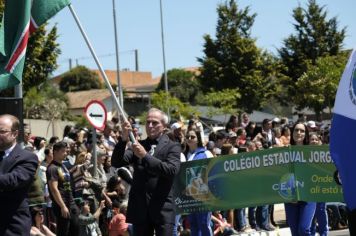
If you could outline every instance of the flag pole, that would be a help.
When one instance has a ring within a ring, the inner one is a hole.
[[[111,96],[119,110],[119,111],[122,115],[124,121],[127,122],[128,120],[120,104],[110,83],[104,70],[103,69],[101,64],[89,40],[84,30],[78,17],[71,4],[69,4],[68,7],[72,14],[77,24],[78,28],[79,28],[86,43],[96,63],[103,78],[107,88],[109,89]],[[135,139],[132,132],[129,132],[129,137],[131,142],[135,143]]]
[[[123,93],[121,83],[120,69],[119,58],[119,51],[118,40],[118,36],[116,20],[116,13],[115,0],[112,0],[113,8],[113,19],[114,27],[115,45],[116,62],[117,76],[117,88],[119,100],[120,103],[122,108],[124,108],[124,104]]]

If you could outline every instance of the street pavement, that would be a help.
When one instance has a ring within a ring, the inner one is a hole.
[[[274,207],[274,217],[275,221],[280,227],[281,228],[277,230],[278,233],[274,235],[286,236],[290,236],[291,235],[290,230],[286,225],[284,206],[284,204],[275,204]],[[350,235],[348,229],[343,229],[345,230],[337,230],[329,231],[329,234],[327,235],[334,236],[348,236]],[[272,235],[274,234],[270,234],[268,235]]]
[[[278,226],[275,231],[257,231],[241,233],[240,233],[236,235],[243,236],[291,236],[291,233],[289,227],[287,227],[284,208],[284,204],[275,204],[274,207],[274,219]],[[344,229],[346,230],[337,230],[329,231],[329,232],[328,236],[348,236],[350,235],[348,229]],[[317,236],[320,234],[316,234]]]

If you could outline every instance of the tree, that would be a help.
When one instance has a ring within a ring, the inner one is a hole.
[[[57,58],[60,53],[59,45],[56,41],[58,36],[57,33],[57,27],[55,26],[46,34],[45,26],[41,26],[33,33],[31,35],[28,42],[27,49],[25,65],[23,75],[23,88],[25,93],[32,87],[37,86],[45,82],[52,73],[52,72],[56,70],[58,66],[57,63]]]
[[[294,85],[307,69],[311,65],[315,65],[319,57],[330,56],[334,56],[338,55],[342,48],[342,44],[346,33],[346,27],[338,31],[338,24],[336,16],[328,20],[327,17],[327,12],[324,6],[320,7],[315,0],[309,0],[306,9],[299,6],[293,10],[293,17],[295,21],[294,26],[296,33],[291,35],[283,41],[283,46],[278,51],[279,54],[282,61],[285,66],[283,73],[289,77],[289,79],[283,80],[282,84],[287,87],[287,96],[292,97],[297,94],[294,88]]]
[[[4,0],[0,0],[0,24],[1,24],[4,11],[5,3],[4,5]]]
[[[307,70],[298,80],[295,85],[297,92],[295,96],[295,103],[299,109],[303,108],[308,107],[314,110],[318,119],[320,120],[323,109],[328,107],[330,113],[335,99],[337,88],[348,57],[349,52],[345,52],[337,56],[331,56],[321,57],[316,61],[316,65],[310,65]]]
[[[236,103],[236,106],[248,112],[261,108],[269,95],[268,91],[273,91],[269,78],[270,76],[265,74],[264,61],[264,56],[268,53],[263,53],[256,45],[256,40],[251,37],[250,33],[256,14],[250,14],[248,7],[240,11],[234,0],[230,0],[229,2],[218,6],[217,10],[218,14],[218,20],[216,30],[216,40],[212,39],[209,34],[204,36],[204,57],[197,60],[202,64],[201,74],[198,78],[201,86],[204,92],[219,91],[225,89],[233,89],[238,88],[242,97],[236,97],[236,101],[230,101]]]
[[[86,90],[94,89],[98,89],[102,88],[102,85],[97,74],[84,66],[78,66],[65,73],[62,77],[59,85],[61,90],[65,92],[81,91]]]
[[[188,104],[186,104],[182,102],[177,98],[171,96],[170,94],[163,91],[160,91],[160,92],[152,94],[151,99],[152,106],[157,108],[163,111],[167,111],[169,109],[171,117],[180,120],[181,116],[187,117],[195,113],[196,113],[192,107]]]
[[[215,92],[211,92],[207,94],[204,96],[204,100],[209,107],[208,114],[209,116],[216,115],[220,114],[225,115],[225,121],[226,119],[228,114],[234,114],[241,111],[237,106],[236,108],[236,103],[230,101],[235,101],[241,97],[241,96],[238,89],[223,89],[225,90]]]
[[[169,93],[174,97],[178,98],[180,101],[185,102],[192,104],[196,103],[196,97],[199,93],[200,89],[199,88],[199,84],[193,72],[188,71],[181,69],[172,69],[167,72],[168,83],[169,87]],[[163,75],[162,75],[161,79],[156,89],[156,92],[163,91],[165,90]]]
[[[38,87],[32,87],[24,97],[24,108],[25,118],[38,119],[44,119],[52,121],[56,119],[64,119],[69,117],[68,108],[69,103],[67,98],[64,93],[48,83],[45,83]]]

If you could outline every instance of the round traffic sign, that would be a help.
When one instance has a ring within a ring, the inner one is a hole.
[[[84,110],[86,119],[87,119],[94,128],[99,129],[101,130],[105,128],[105,124],[107,119],[107,112],[104,104],[100,101],[96,100],[91,100],[86,106]]]

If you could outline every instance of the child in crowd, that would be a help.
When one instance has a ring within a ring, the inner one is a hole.
[[[126,211],[126,204],[123,203],[120,205],[119,201],[114,200],[112,205],[113,211],[113,216],[109,224],[109,236],[128,236],[130,235],[129,230],[129,226],[126,222],[126,215],[125,217]]]
[[[90,212],[90,209],[89,202],[87,201],[82,202],[82,207],[81,212],[79,216],[78,222],[79,226],[79,236],[102,236],[99,226],[97,222],[102,211],[102,210],[105,206],[105,200],[101,201],[99,206],[93,216]]]
[[[212,221],[214,225],[214,233],[213,231],[214,236],[227,236],[234,235],[238,233],[233,227],[231,224],[227,223],[226,219],[221,215],[220,211],[214,211],[212,217]]]

